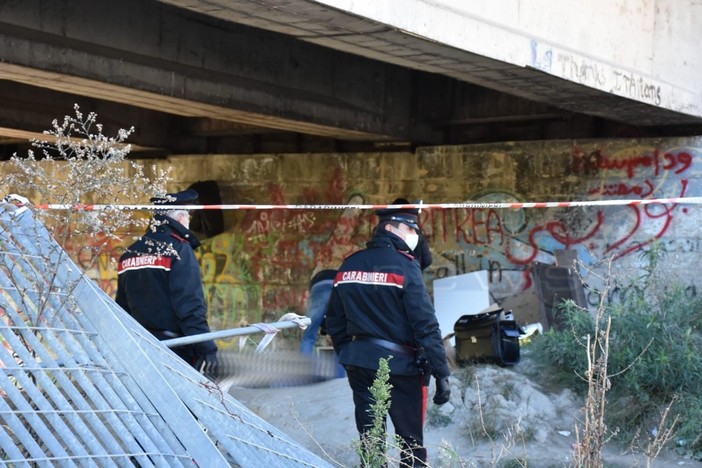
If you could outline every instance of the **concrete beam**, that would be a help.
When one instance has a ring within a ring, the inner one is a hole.
[[[612,107],[619,120],[632,124],[645,124],[647,120],[666,125],[668,115],[677,115],[677,122],[698,123],[702,117],[702,99],[697,82],[702,69],[696,46],[702,36],[699,26],[702,15],[702,8],[696,0],[661,0],[645,2],[601,2],[584,4],[577,0],[517,0],[505,2],[475,2],[452,0],[388,0],[381,2],[349,0],[310,0],[319,10],[323,8],[388,27],[386,31],[370,32],[359,26],[354,38],[352,26],[344,35],[328,34],[329,29],[313,36],[313,40],[346,50],[363,37],[368,43],[358,53],[377,53],[412,62],[442,74],[507,92],[559,106],[559,95],[578,95],[584,102],[602,95],[610,95],[621,101],[633,101],[626,107],[636,109],[632,118]],[[258,0],[264,7],[285,9],[287,0]],[[579,100],[570,100],[560,106],[575,112],[589,112],[578,107]],[[198,0],[161,0],[176,3],[189,3],[194,8]],[[548,83],[548,88],[531,87],[533,81]],[[640,114],[652,113],[642,121],[635,120]],[[208,3],[227,4],[226,0],[207,0]],[[657,108],[666,111],[659,117],[654,116]],[[315,11],[309,11],[307,19],[315,18]],[[545,74],[554,79],[543,81]]]
[[[0,3],[0,78],[82,96],[87,96],[187,117],[204,117],[275,129],[343,139],[407,140],[410,136],[431,141],[438,136],[429,128],[416,125],[410,106],[413,93],[411,71],[333,51],[268,32],[226,23],[158,3],[129,0],[114,2],[106,0],[24,0]]]
[[[61,120],[64,115],[73,115],[73,105],[78,105],[83,112],[95,112],[98,116],[98,120],[103,126],[103,134],[114,137],[119,129],[134,127],[134,132],[129,140],[133,145],[133,151],[144,151],[166,155],[176,152],[198,151],[204,147],[205,141],[180,130],[182,124],[178,118],[168,114],[78,95],[57,92],[46,88],[36,87],[10,81],[0,81],[0,100],[3,104],[0,108],[0,137],[30,139],[41,135],[43,131],[51,129],[53,119]]]

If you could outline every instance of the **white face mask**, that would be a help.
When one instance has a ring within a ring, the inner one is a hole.
[[[405,242],[412,252],[417,247],[419,239],[419,237],[417,233],[406,233],[404,239]]]

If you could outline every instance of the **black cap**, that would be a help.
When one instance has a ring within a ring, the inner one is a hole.
[[[150,200],[152,203],[160,205],[183,205],[194,204],[198,199],[198,192],[192,189],[189,189],[175,193],[168,193],[161,197],[152,197]]]
[[[419,208],[394,208],[388,207],[388,208],[376,210],[376,214],[379,218],[379,222],[390,221],[394,221],[401,222],[418,231],[421,229],[418,224]],[[392,205],[398,205],[411,204],[405,199],[399,198],[393,201]]]

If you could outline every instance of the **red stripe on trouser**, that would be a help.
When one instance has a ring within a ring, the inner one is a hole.
[[[422,426],[424,426],[426,421],[426,417],[428,400],[428,387],[422,384]]]

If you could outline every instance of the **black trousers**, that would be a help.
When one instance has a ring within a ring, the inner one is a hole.
[[[391,374],[389,380],[392,387],[389,414],[395,429],[395,434],[403,440],[400,467],[426,466],[427,456],[427,451],[423,444],[423,430],[427,401],[427,388],[423,384],[421,375],[404,376]],[[370,390],[376,376],[375,370],[351,366],[347,366],[347,377],[353,393],[355,408],[355,419],[357,428],[361,437],[373,427],[374,416],[370,410],[374,400]]]

